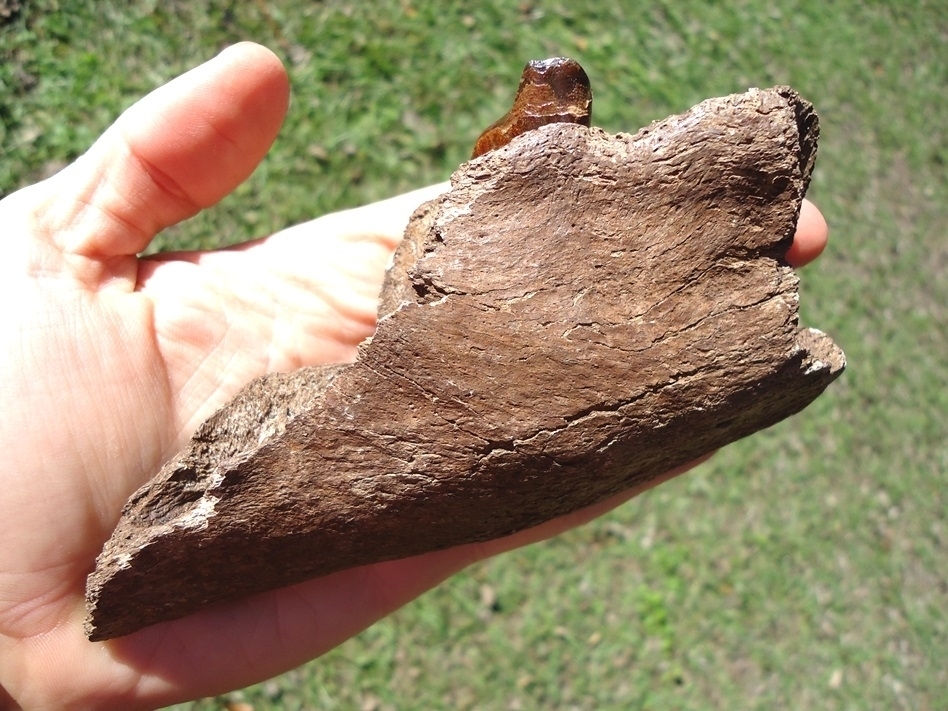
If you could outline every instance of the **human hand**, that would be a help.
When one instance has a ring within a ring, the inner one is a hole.
[[[5,307],[2,316],[0,471],[0,708],[148,708],[218,693],[270,677],[321,654],[474,561],[552,535],[590,519],[640,492],[642,488],[509,538],[346,571],[218,607],[105,643],[89,643],[83,635],[84,583],[127,498],[184,445],[196,426],[257,375],[315,364],[353,360],[357,345],[374,331],[377,298],[385,266],[415,206],[446,188],[438,185],[366,207],[321,218],[239,247],[212,252],[137,257],[157,232],[219,201],[252,172],[276,136],[288,105],[288,80],[277,58],[258,45],[241,44],[156,91],[127,111],[81,159],[54,177],[0,201],[5,253],[0,270]],[[818,211],[806,203],[788,259],[799,266],[816,257],[826,243],[826,227]]]

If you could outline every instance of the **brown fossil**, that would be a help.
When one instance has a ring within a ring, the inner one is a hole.
[[[550,123],[574,123],[591,126],[592,94],[589,79],[582,67],[574,60],[562,57],[528,62],[523,71],[518,90],[511,109],[500,119],[489,126],[476,141],[472,156],[476,158],[486,152],[504,146],[517,136]]]
[[[786,86],[705,101],[684,114],[653,124],[630,136],[563,122],[540,127],[457,168],[449,192],[418,208],[384,282],[378,328],[354,363],[269,375],[255,381],[199,428],[190,445],[130,499],[88,582],[88,635],[93,641],[114,637],[227,600],[349,567],[508,534],[587,505],[768,426],[804,408],[844,369],[844,355],[825,334],[798,326],[798,279],[784,260],[815,157],[818,126],[812,107]]]

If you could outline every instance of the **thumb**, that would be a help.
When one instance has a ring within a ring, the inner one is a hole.
[[[218,202],[249,176],[273,143],[288,108],[289,87],[286,73],[278,58],[263,46],[241,42],[148,95],[126,111],[79,160],[46,183],[34,187],[43,195],[35,223],[62,251],[99,259],[113,256],[132,255],[142,251],[159,231]]]

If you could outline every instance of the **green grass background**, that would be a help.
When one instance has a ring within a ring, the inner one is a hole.
[[[311,217],[444,179],[465,159],[478,132],[508,108],[524,61],[562,53],[580,60],[593,81],[597,125],[628,132],[706,97],[788,82],[816,105],[824,129],[811,193],[832,226],[828,253],[802,272],[802,321],[831,333],[847,352],[850,369],[805,413],[722,451],[712,462],[578,531],[474,567],[319,660],[250,689],[175,707],[180,710],[222,709],[241,701],[257,709],[914,709],[948,709],[948,424],[948,2],[807,1],[789,2],[531,2],[440,3],[426,0],[241,2],[24,0],[20,14],[0,26],[0,196],[51,173],[76,156],[133,100],[235,41],[251,38],[276,50],[291,73],[294,97],[281,137],[253,177],[221,205],[158,237],[156,248],[209,247],[244,240]]]

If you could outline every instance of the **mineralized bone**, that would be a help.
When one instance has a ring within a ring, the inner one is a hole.
[[[384,283],[377,334],[361,346],[357,362],[269,375],[254,382],[200,427],[189,446],[131,498],[88,580],[88,634],[92,641],[115,637],[228,600],[355,566],[503,536],[596,502],[796,413],[819,395],[844,367],[844,355],[825,334],[798,326],[798,279],[784,260],[814,162],[818,125],[811,106],[786,87],[714,99],[628,136],[575,125],[549,124],[461,166],[452,177],[452,190],[416,211]]]

